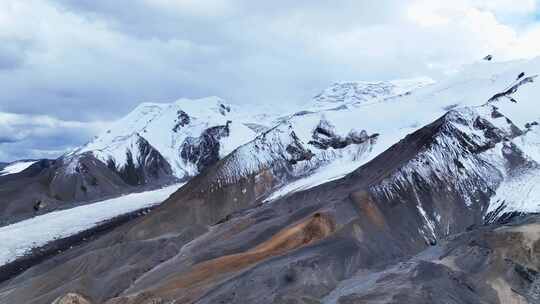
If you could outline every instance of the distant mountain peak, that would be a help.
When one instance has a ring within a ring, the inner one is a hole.
[[[113,164],[116,169],[120,171],[127,166],[130,155],[141,155],[141,151],[135,151],[142,146],[136,143],[143,139],[146,145],[159,152],[172,171],[173,175],[179,179],[185,179],[196,175],[203,167],[208,165],[217,159],[227,154],[240,145],[252,140],[257,134],[250,126],[256,123],[263,124],[247,111],[228,104],[221,98],[213,96],[199,99],[180,99],[171,103],[142,103],[107,130],[82,147],[74,151],[73,154],[91,153],[98,159],[107,164]],[[210,153],[213,157],[207,157],[200,153]],[[226,132],[216,132],[220,128],[225,128]]]
[[[426,77],[419,77],[419,78],[385,81],[348,81],[336,82],[314,97],[315,102],[320,105],[338,103],[363,103],[382,100],[393,97],[409,93],[414,90],[435,82],[431,79]]]

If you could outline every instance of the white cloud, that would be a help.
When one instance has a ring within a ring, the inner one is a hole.
[[[537,0],[472,0],[468,1],[470,5],[474,7],[479,9],[493,11],[497,13],[510,14],[527,14],[534,13],[538,6]]]
[[[235,12],[236,8],[233,1],[221,0],[207,0],[203,1],[197,0],[144,0],[143,2],[149,6],[164,10],[173,11],[178,14],[195,16],[214,17],[229,15]]]

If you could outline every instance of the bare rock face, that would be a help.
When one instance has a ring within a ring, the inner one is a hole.
[[[534,75],[522,78],[525,75],[521,75],[523,76],[517,78],[516,83],[511,86],[504,91],[498,93],[492,96],[488,101],[488,103],[492,103],[497,101],[503,98],[505,98],[509,99],[512,103],[517,103],[518,101],[513,98],[512,95],[513,94],[522,86],[528,83],[533,83],[538,76],[539,75]]]
[[[311,151],[303,146],[300,140],[293,130],[290,134],[292,140],[287,146],[285,150],[289,156],[289,162],[294,165],[302,161],[310,160],[314,155]]]
[[[107,166],[121,177],[123,181],[132,186],[136,186],[167,182],[173,179],[171,166],[167,161],[147,140],[136,134],[136,142],[134,143],[133,150],[126,151],[126,163],[124,166],[118,167],[112,159],[107,162]]]
[[[177,112],[177,118],[175,122],[176,122],[173,128],[173,132],[178,132],[181,128],[186,126],[187,125],[191,122],[191,118],[190,117],[185,111],[179,110]]]
[[[229,126],[230,122],[223,126],[217,126],[206,129],[199,138],[191,137],[186,138],[181,148],[180,155],[185,162],[193,163],[197,168],[200,171],[213,164],[219,160],[220,142],[221,138],[229,136],[230,132]]]
[[[361,144],[367,141],[371,138],[376,138],[376,134],[370,137],[365,130],[359,131],[351,131],[348,135],[344,137],[339,135],[335,133],[335,128],[329,121],[325,120],[321,120],[318,125],[313,132],[312,136],[313,140],[308,143],[320,149],[325,150],[329,148],[338,149],[342,149],[352,144]]]
[[[69,293],[52,302],[51,304],[92,304],[92,303],[82,296],[78,294],[74,293]]]

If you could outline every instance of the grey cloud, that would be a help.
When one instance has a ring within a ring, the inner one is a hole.
[[[69,149],[77,146],[91,138],[93,134],[106,127],[107,123],[86,123],[71,121],[64,121],[56,119],[52,117],[40,115],[24,115],[0,112],[0,159],[3,161],[12,161],[18,159],[48,157],[56,157],[65,152]]]
[[[20,140],[11,136],[0,135],[0,144],[10,143],[14,143],[19,141]]]
[[[338,33],[363,24],[382,22],[395,16],[401,1],[378,1],[377,5],[364,1],[341,1],[330,3],[326,1],[276,1],[271,3],[248,1],[209,1],[219,3],[219,10],[212,11],[205,7],[190,9],[161,6],[149,1],[106,0],[84,1],[55,0],[43,3],[53,3],[56,12],[82,19],[80,37],[66,37],[59,42],[54,37],[34,37],[37,51],[32,53],[34,64],[20,71],[16,77],[5,74],[0,76],[0,81],[9,88],[0,104],[0,110],[12,112],[54,115],[62,119],[112,119],[127,112],[141,101],[169,101],[182,97],[200,97],[208,95],[217,95],[238,103],[255,102],[306,101],[328,83],[341,78],[363,78],[361,74],[368,76],[373,70],[358,70],[352,65],[341,65],[341,72],[333,67],[337,63],[325,59],[315,47],[311,49],[309,44],[321,37],[305,37],[311,35]],[[93,26],[95,22],[104,31],[84,32],[86,26]],[[310,33],[298,32],[302,27],[309,28]],[[61,19],[55,21],[52,17],[48,22],[65,22]],[[67,44],[56,49],[55,43]],[[195,6],[206,1],[193,1]],[[71,24],[58,24],[69,29]],[[54,60],[46,60],[49,52]],[[84,41],[97,41],[98,45]]]

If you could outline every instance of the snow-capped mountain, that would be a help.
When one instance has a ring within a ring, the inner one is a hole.
[[[214,179],[220,188],[224,184],[233,184],[249,176],[257,180],[264,174],[266,180],[272,177],[266,188],[259,184],[257,194],[258,199],[271,193],[265,200],[269,200],[339,178],[368,162],[407,135],[452,110],[467,111],[491,111],[513,122],[514,131],[523,133],[511,147],[522,147],[521,142],[534,134],[540,114],[527,109],[534,108],[535,96],[540,96],[540,92],[534,81],[536,76],[534,67],[540,67],[540,59],[531,62],[493,63],[480,63],[468,66],[455,76],[435,84],[425,81],[411,80],[384,84],[372,82],[365,94],[354,93],[361,96],[370,96],[374,92],[372,85],[379,84],[375,87],[392,87],[396,96],[383,89],[379,98],[372,98],[370,102],[344,102],[341,94],[331,103],[342,106],[302,112],[290,116],[275,127],[258,136],[251,142],[240,147],[223,160],[216,170]],[[538,147],[533,144],[523,148],[530,159],[536,157]],[[330,94],[320,94],[315,100],[324,96],[327,100],[331,100]],[[468,135],[474,137],[479,130],[471,129]],[[449,159],[437,161],[447,167]],[[335,86],[324,91],[340,91]],[[356,89],[368,83],[357,83]],[[498,168],[499,174],[505,174],[503,168]],[[500,110],[485,110],[491,106]],[[396,83],[407,84],[400,88]],[[418,89],[409,91],[410,86]],[[535,138],[526,140],[533,143]],[[456,150],[465,149],[461,145]],[[500,124],[498,120],[490,123]]]
[[[429,79],[420,78],[406,80],[383,82],[354,82],[334,84],[313,99],[312,103],[307,105],[306,109],[295,112],[292,108],[289,113],[277,112],[273,114],[261,109],[235,106],[226,103],[219,98],[215,97],[194,100],[182,99],[170,104],[143,103],[109,129],[84,146],[75,150],[70,155],[90,153],[113,169],[119,172],[147,167],[148,157],[143,150],[154,150],[161,155],[168,165],[164,164],[160,166],[166,175],[169,167],[175,177],[182,180],[190,178],[244,144],[252,140],[258,135],[277,125],[273,132],[287,124],[305,120],[301,116],[314,111],[319,113],[322,104],[327,103],[333,107],[364,102],[376,102],[408,94],[413,90],[431,83]],[[346,146],[355,142],[365,141],[365,134],[353,134],[356,130],[351,126],[345,126],[339,131],[352,133],[339,140],[336,134],[321,134],[321,136],[330,136],[343,143],[330,143],[330,146]],[[305,128],[313,128],[309,125],[304,127],[304,133],[313,131]],[[332,123],[328,121],[328,128],[333,128]],[[318,130],[324,133],[324,125]],[[146,183],[143,179],[138,183]]]
[[[135,168],[146,167],[147,156],[142,150],[155,150],[165,159],[175,177],[184,180],[194,176],[206,167],[227,155],[238,147],[252,140],[259,134],[268,130],[281,121],[285,121],[281,125],[294,121],[305,112],[300,110],[295,114],[279,112],[270,114],[259,109],[247,109],[243,107],[233,106],[216,97],[193,100],[182,99],[170,104],[146,103],[140,105],[129,114],[83,147],[77,149],[69,155],[90,153],[119,172],[124,171],[131,166]],[[429,79],[420,78],[407,80],[383,82],[354,82],[334,84],[315,97],[312,103],[305,106],[308,112],[324,103],[328,103],[334,106],[362,102],[379,101],[409,93],[414,89],[432,83]],[[343,132],[354,132],[352,127]],[[349,138],[349,142],[362,140]],[[165,173],[169,168],[163,163]]]
[[[315,113],[324,114],[319,108],[322,101],[346,107],[352,100],[340,98],[343,94],[354,99],[353,105],[360,100],[375,102],[409,93],[415,88],[424,86],[430,82],[426,78],[386,82],[355,82],[354,93],[349,92],[349,86],[337,88],[333,86],[317,96],[307,107],[308,111],[297,111],[293,114],[278,112],[270,112],[257,108],[240,107],[227,104],[219,98],[215,97],[194,100],[182,99],[170,104],[144,103],[116,123],[108,130],[99,135],[83,147],[77,149],[65,157],[67,162],[77,162],[77,155],[90,154],[118,173],[130,185],[142,185],[171,176],[181,180],[187,180],[261,134],[288,132],[283,130],[295,123],[305,134],[315,130],[315,126],[303,116],[313,118]],[[351,126],[343,126],[339,132],[348,134],[336,134],[332,122],[322,119],[315,139],[309,140],[311,144],[319,144],[320,150],[343,148],[352,144],[354,146],[365,143],[368,135],[356,130]],[[246,162],[236,169],[241,170],[248,160],[256,151],[247,151]],[[349,160],[359,158],[359,152],[349,151]],[[323,158],[341,158],[341,156],[322,155]],[[324,154],[335,154],[330,151]],[[331,90],[335,95],[328,94]],[[317,167],[317,163],[310,166]]]
[[[5,267],[6,278],[17,277],[0,284],[0,302],[45,303],[72,298],[109,304],[151,302],[174,303],[357,303],[381,298],[381,303],[395,303],[394,294],[405,302],[431,303],[436,302],[506,303],[518,299],[537,300],[538,272],[538,217],[519,217],[540,211],[538,182],[540,178],[540,112],[536,105],[540,92],[536,76],[540,71],[540,59],[502,63],[484,62],[467,66],[452,76],[434,83],[425,80],[339,83],[324,91],[306,106],[291,113],[257,114],[257,110],[236,109],[215,98],[166,104],[144,104],[92,142],[52,164],[55,185],[86,186],[94,173],[108,170],[115,183],[134,177],[132,184],[140,184],[166,176],[190,180],[151,213],[122,225],[105,216],[116,229],[105,230],[104,235],[72,249],[70,239],[54,241],[69,250],[40,265],[15,261]],[[472,283],[464,278],[463,274],[479,274]],[[0,181],[16,178],[19,174],[11,174]],[[71,188],[59,188],[58,196]],[[33,165],[20,174],[30,174]],[[514,226],[500,226],[510,220]],[[64,180],[68,174],[79,178]]]
[[[265,109],[233,106],[216,97],[191,100],[183,99],[169,104],[157,103],[143,103],[104,132],[82,147],[78,148],[66,156],[66,160],[77,160],[76,155],[90,154],[118,173],[129,185],[140,185],[172,175],[179,180],[187,180],[244,144],[248,143],[261,133],[267,133],[272,128],[270,133],[283,132],[284,125],[297,124],[303,133],[314,131],[315,127],[309,123],[303,123],[305,113],[319,113],[322,104],[326,103],[335,106],[354,106],[360,102],[371,102],[382,101],[407,94],[416,88],[422,87],[432,82],[427,78],[382,82],[352,82],[335,84],[318,95],[302,110],[286,112],[269,112]],[[334,134],[332,122],[321,120],[319,139],[320,148],[324,149],[348,146],[366,141],[366,134],[357,131],[351,126],[344,126],[338,131],[346,134]],[[311,141],[316,144],[317,138]]]
[[[136,191],[141,187],[157,187],[177,181],[187,181],[241,147],[231,158],[241,156],[236,164],[227,161],[228,171],[238,173],[239,178],[249,167],[272,166],[270,159],[284,161],[284,165],[290,166],[289,161],[299,163],[298,168],[289,168],[290,176],[275,185],[283,185],[286,181],[309,175],[321,166],[333,163],[338,169],[321,171],[312,178],[321,178],[321,174],[330,178],[342,175],[345,168],[352,168],[348,161],[358,162],[370,148],[378,134],[367,134],[353,124],[344,124],[340,121],[335,128],[333,120],[351,119],[347,117],[333,116],[333,112],[345,113],[347,109],[357,107],[359,103],[337,100],[331,101],[331,96],[324,97],[331,106],[321,108],[320,95],[304,105],[289,107],[285,111],[281,107],[243,106],[229,105],[217,96],[193,100],[181,99],[171,103],[143,103],[85,145],[61,157],[56,161],[38,166],[28,174],[19,175],[6,189],[5,204],[19,207],[3,214],[3,220],[8,221],[44,213],[73,203],[88,202]],[[401,96],[413,88],[427,85],[423,78],[389,82],[359,83],[355,92],[367,101],[374,103]],[[11,197],[11,193],[19,193],[19,188],[35,183],[37,190],[26,192],[23,196]],[[255,141],[271,150],[261,151],[249,143],[260,135],[264,135]],[[316,145],[311,151],[303,144]],[[308,156],[311,162],[298,162]],[[291,133],[293,126],[298,136]],[[372,87],[380,87],[385,89],[377,90]],[[325,114],[332,119],[325,120]]]
[[[131,166],[135,168],[146,167],[149,155],[145,151],[152,150],[161,155],[167,163],[160,165],[172,173],[177,178],[183,180],[193,176],[206,167],[230,152],[236,147],[253,139],[258,132],[251,126],[259,124],[263,126],[265,122],[247,119],[247,115],[216,97],[193,100],[183,99],[170,104],[146,103],[140,105],[125,117],[120,120],[109,129],[84,146],[74,151],[71,155],[76,155],[89,152],[112,168],[120,172]]]

